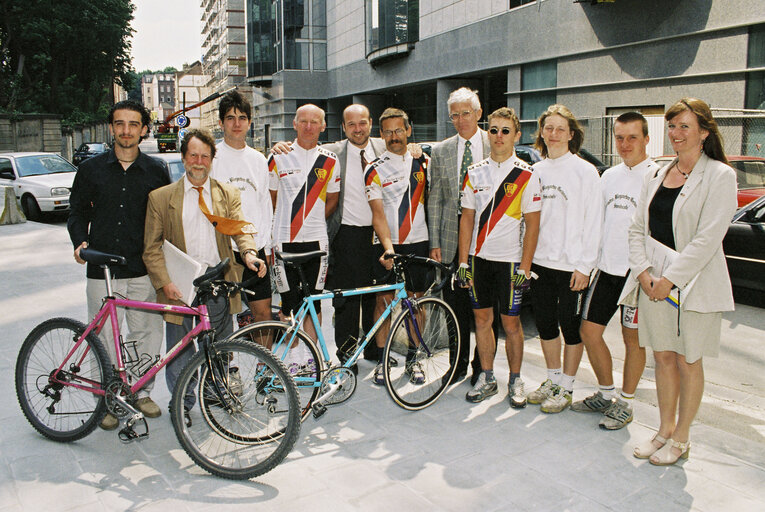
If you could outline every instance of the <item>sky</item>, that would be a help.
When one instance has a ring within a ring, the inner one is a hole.
[[[133,67],[138,72],[148,69],[155,71],[171,65],[180,70],[184,63],[191,63],[201,58],[201,17],[199,0],[132,0],[136,7],[132,26],[135,31],[132,38],[132,47]]]

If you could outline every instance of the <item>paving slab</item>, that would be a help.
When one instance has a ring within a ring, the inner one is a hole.
[[[85,320],[84,268],[74,262],[64,223],[28,223],[0,227],[0,346],[0,386],[9,391],[0,397],[0,511],[136,510],[145,511],[296,510],[395,510],[642,511],[649,510],[676,511],[765,510],[765,405],[760,348],[765,338],[765,330],[755,308],[742,307],[725,317],[723,338],[741,345],[721,352],[722,364],[711,368],[699,418],[690,431],[693,445],[689,460],[675,467],[659,468],[632,457],[632,445],[654,434],[658,417],[651,359],[635,399],[635,420],[623,430],[609,433],[598,428],[599,415],[570,412],[547,416],[531,405],[517,411],[507,403],[507,365],[501,348],[496,363],[500,393],[478,405],[465,402],[468,380],[453,385],[437,403],[421,412],[408,412],[395,405],[384,389],[371,384],[372,364],[361,360],[357,392],[347,403],[330,408],[323,418],[305,420],[298,443],[282,464],[269,473],[249,481],[235,482],[213,477],[194,465],[179,445],[165,408],[170,396],[160,373],[153,395],[165,414],[149,421],[151,436],[145,441],[122,445],[114,432],[97,431],[76,443],[62,444],[43,439],[25,420],[17,403],[13,377],[16,355],[25,336],[34,326],[50,316],[68,316]],[[533,322],[524,312],[524,325],[527,339],[523,375],[528,392],[545,379],[546,373]],[[597,388],[585,357],[578,376],[574,399],[582,399]],[[615,379],[620,383],[623,357],[616,324],[612,322],[605,333],[615,358]],[[727,375],[723,369],[728,359],[751,359],[739,374]],[[331,318],[331,304],[326,304],[325,319]],[[331,336],[331,325],[324,325],[324,332]]]

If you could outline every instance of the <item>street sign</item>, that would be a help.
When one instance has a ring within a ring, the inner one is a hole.
[[[181,128],[185,128],[188,125],[189,121],[188,119],[185,115],[181,114],[175,118],[176,125]]]
[[[188,131],[184,128],[178,132],[179,139],[183,139],[185,136],[187,132]]]

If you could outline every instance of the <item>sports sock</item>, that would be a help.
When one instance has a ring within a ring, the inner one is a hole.
[[[610,400],[616,396],[616,392],[614,384],[610,386],[599,386],[599,390],[601,394],[606,400]]]
[[[558,385],[560,384],[562,373],[562,368],[550,369],[548,368],[547,373],[548,371],[548,379],[552,381],[553,384]]]
[[[510,373],[510,384],[511,386],[515,383],[516,379],[520,378],[520,373]]]
[[[384,355],[384,347],[377,347],[377,355],[378,363],[381,364],[382,364]]]
[[[621,391],[621,392],[617,398],[625,403],[631,408],[635,395],[634,393],[629,394],[624,392],[625,391]]]
[[[575,376],[571,376],[564,374],[561,375],[561,380],[559,385],[565,390],[571,392],[573,391],[573,387],[575,379]]]
[[[486,376],[486,380],[487,382],[491,382],[495,379],[493,370],[483,370],[483,371]]]

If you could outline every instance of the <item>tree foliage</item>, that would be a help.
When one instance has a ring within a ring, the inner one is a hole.
[[[133,85],[131,71],[130,40],[133,30],[130,25],[135,7],[130,0],[0,0],[0,10],[3,14],[0,23],[0,109],[13,112],[40,112],[61,114],[67,121],[78,122],[96,118],[102,107],[110,102],[112,81],[131,89]]]

